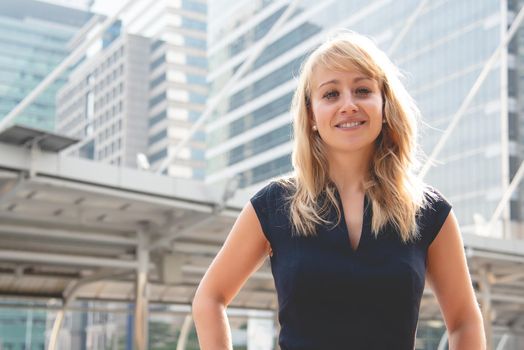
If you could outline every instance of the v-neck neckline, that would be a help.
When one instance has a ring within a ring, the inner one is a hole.
[[[364,194],[363,207],[363,215],[360,235],[355,248],[352,244],[350,238],[350,234],[347,221],[346,220],[343,203],[339,192],[335,186],[335,191],[338,201],[339,206],[341,213],[340,222],[339,226],[343,234],[347,246],[352,253],[356,254],[360,251],[365,238],[367,237],[368,231],[367,233],[369,215],[368,214],[368,208],[369,204],[368,197],[366,193]]]

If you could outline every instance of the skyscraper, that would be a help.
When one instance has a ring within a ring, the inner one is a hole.
[[[132,29],[152,39],[149,88],[148,157],[153,169],[157,169],[165,158],[171,154],[176,146],[185,136],[205,107],[208,89],[206,81],[207,67],[206,47],[207,11],[206,1],[184,0],[180,1],[154,1]],[[198,179],[204,179],[205,163],[204,155],[205,143],[205,133],[201,130],[177,155],[164,171],[170,175]]]
[[[402,40],[390,56],[405,74],[405,83],[422,111],[423,119],[420,142],[427,155],[435,147],[492,53],[503,40],[503,36],[521,3],[517,1],[504,2],[493,0],[449,2],[429,2],[417,13],[420,1],[411,0],[337,1],[317,1],[301,0],[292,14],[272,36],[265,48],[248,71],[222,99],[207,126],[208,136],[208,183],[224,181],[236,174],[240,175],[241,187],[257,187],[269,178],[291,172],[291,117],[288,112],[300,65],[309,52],[322,42],[328,32],[338,28],[350,29],[371,37],[387,53],[397,37],[402,34]],[[518,102],[516,85],[520,62],[517,45],[513,43],[499,57],[437,158],[437,166],[432,168],[425,179],[446,194],[453,203],[464,233],[475,233],[474,214],[479,214],[487,220],[491,217],[522,157],[520,152]],[[292,1],[252,1],[237,2],[224,0],[210,3],[209,47],[211,99],[216,95],[253,51],[253,46],[265,36]],[[511,210],[503,211],[502,218],[505,224],[522,218],[521,198],[517,194],[511,203]],[[520,235],[515,228],[511,233],[506,230],[507,235]],[[491,234],[501,236],[503,231],[496,229]],[[401,34],[412,18],[412,25]]]
[[[5,116],[68,55],[67,43],[74,35],[92,16],[89,12],[73,9],[32,0],[6,0],[0,2],[0,49],[1,53],[0,76],[0,119]],[[55,110],[55,95],[58,88],[64,84],[64,78],[59,78],[27,108],[22,112],[15,122],[30,126],[50,130],[54,130]]]
[[[145,153],[153,171],[157,168],[184,136],[204,109],[207,93],[206,77],[207,69],[206,46],[206,1],[185,1],[180,2],[158,1],[146,3],[148,7],[134,21],[129,19],[138,8],[131,9],[123,21],[122,35],[110,45],[104,45],[100,52],[85,59],[70,76],[68,86],[61,91],[58,98],[61,105],[59,131],[83,139],[79,144],[72,147],[68,152],[92,159],[130,166],[136,166],[137,153]],[[174,176],[199,179],[203,179],[205,166],[204,157],[205,138],[203,132],[198,132],[196,136],[178,155],[164,171]]]
[[[71,73],[67,83],[57,94],[57,131],[79,139],[80,142],[69,148],[67,153],[112,164],[136,167],[137,154],[147,152],[147,128],[149,64],[149,56],[150,39],[129,34],[122,34],[99,52],[81,62]]]

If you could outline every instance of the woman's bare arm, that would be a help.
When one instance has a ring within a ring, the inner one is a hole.
[[[476,300],[467,265],[463,243],[458,224],[453,211],[451,211],[437,236],[430,246],[428,252],[428,260],[427,275],[430,285],[438,300],[449,335],[450,350],[481,350],[486,349],[485,335],[481,313]]]
[[[269,249],[269,243],[265,237],[255,211],[249,201],[241,212],[236,221],[223,246],[211,264],[199,285],[194,298],[192,312],[199,340],[200,348],[204,350],[228,350],[232,349],[230,329],[225,311],[227,306],[239,291],[250,275],[259,268],[267,256]]]

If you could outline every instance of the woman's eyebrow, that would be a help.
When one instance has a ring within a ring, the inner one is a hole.
[[[369,80],[373,81],[375,80],[369,77],[363,76],[359,77],[356,77],[353,81],[353,82],[357,82],[363,80]]]
[[[319,85],[317,88],[319,88],[325,85],[332,84],[338,84],[341,82],[337,79],[333,79],[328,81],[327,81],[320,84]],[[369,77],[363,76],[358,76],[360,77],[355,77],[353,80],[353,82],[358,82],[362,80],[369,80],[373,81],[373,79]]]
[[[332,84],[338,84],[339,82],[340,81],[336,79],[332,79],[334,80],[330,80],[322,83],[317,87],[319,88],[325,85]]]

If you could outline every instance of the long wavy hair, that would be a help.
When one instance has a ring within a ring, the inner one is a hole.
[[[398,232],[403,242],[409,242],[417,238],[419,234],[416,219],[417,212],[427,204],[425,185],[415,172],[420,165],[419,158],[422,154],[416,142],[417,126],[420,116],[419,110],[400,80],[401,76],[399,71],[386,55],[368,38],[354,32],[346,31],[335,35],[311,53],[303,64],[291,107],[293,122],[294,145],[292,155],[294,174],[291,178],[279,180],[281,183],[293,189],[288,197],[290,208],[290,217],[294,234],[307,236],[315,235],[317,224],[336,224],[329,221],[328,216],[330,208],[335,207],[338,216],[337,225],[341,219],[341,212],[336,195],[336,188],[328,172],[329,168],[323,140],[312,129],[312,113],[310,103],[312,74],[315,67],[322,66],[330,70],[341,71],[356,69],[377,81],[382,93],[384,123],[380,134],[375,141],[375,150],[370,163],[364,188],[372,206],[372,232],[376,237],[385,224],[391,223]]]

